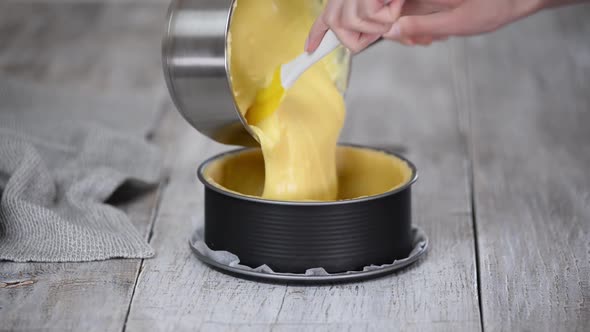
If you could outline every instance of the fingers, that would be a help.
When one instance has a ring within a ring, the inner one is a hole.
[[[325,21],[322,14],[314,23],[311,29],[305,44],[304,50],[309,53],[315,51],[320,44],[329,27]]]
[[[320,44],[326,32],[330,29],[334,32],[342,44],[352,52],[356,53],[365,48],[379,38],[384,32],[388,31],[389,26],[381,26],[377,24],[365,24],[356,22],[352,24],[346,24],[346,27],[343,26],[340,14],[333,12],[325,11],[315,22],[310,31],[305,47],[305,51],[309,53],[315,51]],[[348,28],[351,26],[355,26],[355,28]]]
[[[411,40],[415,43],[420,43],[420,41],[427,43],[429,39],[432,41],[445,38],[451,35],[457,34],[460,30],[460,25],[462,21],[460,11],[453,10],[449,11],[444,11],[427,15],[413,16],[402,16],[383,37],[387,39],[394,40],[402,42]]]
[[[359,2],[354,0],[344,0],[341,6],[334,6],[325,11],[324,16],[324,21],[337,36],[344,46],[354,53],[358,53],[377,39],[384,33],[389,30],[390,25],[373,22],[369,20],[365,20],[359,17]],[[375,3],[376,0],[368,0],[360,3]]]
[[[385,1],[383,6],[376,8],[374,12],[370,14],[370,17],[373,21],[383,23],[390,25],[394,23],[399,17],[404,6],[405,0],[392,0],[390,1]]]
[[[350,51],[354,54],[355,54],[365,49],[376,41],[381,38],[381,34],[372,34],[374,35],[368,34],[361,34],[359,38],[357,48]]]
[[[344,23],[344,12],[345,10],[343,0],[331,0],[322,15],[323,21],[336,35],[342,44],[350,50],[354,52],[360,47],[359,44],[361,38],[362,32],[347,28],[348,23]]]
[[[306,52],[313,52],[319,45],[327,30],[330,29],[335,33],[343,45],[354,53],[359,52],[374,42],[382,35],[390,30],[391,26],[397,19],[401,12],[404,0],[330,0],[326,8],[322,14],[313,25],[307,40],[305,48]]]
[[[445,10],[449,10],[448,6],[433,3],[418,1],[410,1],[405,2],[403,6],[402,11],[400,16],[407,16],[426,15]]]
[[[324,10],[316,20],[313,24],[305,44],[305,51],[309,53],[315,51],[320,44],[325,34],[330,28],[330,24],[327,23],[341,13],[343,3],[341,2],[344,0],[330,0],[327,4]]]
[[[372,1],[348,1],[344,3],[340,22],[334,22],[335,24],[340,23],[341,27],[351,31],[369,34],[382,34],[389,30],[391,24],[378,22],[371,19],[369,11],[366,9],[367,5],[362,5]]]
[[[418,38],[412,39],[412,43],[418,45],[425,46],[427,46],[431,45],[434,40],[432,37],[422,37]]]

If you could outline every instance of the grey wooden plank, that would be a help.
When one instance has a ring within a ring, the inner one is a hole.
[[[163,7],[106,6],[94,4],[74,4],[52,5],[4,2],[0,6],[0,75],[51,85],[57,85],[76,90],[95,91],[97,95],[114,93],[152,96],[156,94],[164,95],[158,63],[160,19]],[[141,261],[136,259],[81,263],[31,263],[21,264],[0,261],[0,330],[54,330],[119,331],[123,328]],[[155,190],[133,200],[126,200],[122,206],[128,213],[135,227],[148,238],[153,220],[153,211],[159,201],[159,193]],[[165,148],[168,135],[160,130],[153,135],[155,143]]]
[[[207,158],[228,148],[214,143],[190,127],[175,111],[174,116],[165,118],[165,123],[176,130],[178,134],[175,143],[177,149],[169,150],[165,158],[171,173],[169,183],[164,191],[151,243],[157,252],[157,256],[144,262],[131,308],[127,325],[127,331],[154,329],[162,331],[194,330],[211,328],[215,331],[221,325],[247,322],[253,325],[255,330],[271,324],[275,319],[286,289],[282,286],[254,283],[233,278],[208,268],[196,260],[189,247],[188,240],[192,232],[201,222],[203,202],[202,187],[197,184],[196,171],[199,164]]]
[[[0,262],[0,317],[2,330],[17,331],[27,331],[36,329],[62,331],[82,330],[89,331],[121,331],[135,282],[140,260],[115,260],[86,263],[22,263]],[[150,213],[157,201],[157,194],[153,192],[129,205],[128,209],[136,226],[147,236],[151,219]]]
[[[431,253],[416,265],[399,274],[363,283],[315,287],[278,286],[241,280],[211,270],[193,257],[187,242],[192,231],[201,223],[203,205],[202,186],[196,183],[195,171],[200,161],[225,148],[210,142],[184,124],[174,154],[170,183],[165,191],[151,242],[159,254],[155,259],[145,261],[138,283],[127,324],[127,331],[139,331],[150,328],[166,331],[198,329],[216,331],[254,330],[258,331],[323,330],[458,330],[475,331],[480,329],[473,234],[468,179],[467,150],[455,105],[454,70],[454,54],[450,45],[445,44],[429,49],[405,49],[398,46],[382,45],[358,57],[355,61],[348,101],[350,110],[343,140],[379,146],[390,146],[407,151],[407,155],[418,164],[421,176],[415,191],[415,223],[426,230],[431,239]],[[420,91],[428,91],[428,96],[421,95]]]
[[[474,247],[469,198],[466,147],[456,111],[453,67],[455,62],[452,44],[441,44],[429,49],[407,48],[387,44],[378,46],[355,59],[350,89],[347,97],[349,112],[343,140],[377,146],[392,146],[405,151],[407,156],[417,164],[420,178],[415,188],[414,219],[418,226],[423,227],[432,240],[432,249],[427,258],[419,264],[395,276],[356,285],[308,288],[304,287],[289,287],[278,321],[282,323],[313,322],[321,324],[343,322],[355,327],[362,322],[375,331],[387,326],[404,330],[479,330],[479,320]]]
[[[590,327],[590,181],[588,174],[590,166],[590,48],[589,6],[581,6],[541,14],[490,36],[471,39],[465,43],[469,82],[468,87],[472,100],[467,104],[471,114],[476,218],[480,258],[484,328],[493,331],[587,331]]]
[[[126,4],[76,3],[35,3],[9,2],[0,2],[0,72],[4,75],[11,75],[41,83],[95,90],[99,92],[105,91],[164,94],[164,85],[161,68],[160,43],[164,27],[166,8],[164,4],[148,4],[144,5]]]
[[[151,5],[155,4],[158,5],[168,4],[172,1],[168,0],[4,0],[7,1],[36,3],[59,4],[84,3],[90,3],[113,4],[124,4]]]
[[[123,327],[142,260],[136,259],[114,259],[114,260],[80,263],[22,263],[0,262],[0,317],[2,330],[23,331],[38,329],[61,331],[83,330],[90,331],[120,331]],[[153,225],[154,213],[159,203],[164,182],[160,187],[132,200],[128,200],[123,193],[120,197],[126,201],[120,207],[126,211],[135,227],[148,239]],[[157,130],[153,138],[161,148],[166,148],[167,134]]]

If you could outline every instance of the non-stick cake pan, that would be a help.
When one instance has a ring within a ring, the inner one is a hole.
[[[322,267],[329,273],[361,270],[364,266],[386,264],[407,257],[413,247],[412,218],[412,186],[417,180],[417,170],[413,163],[399,155],[383,151],[407,166],[411,173],[408,180],[391,190],[377,195],[326,202],[277,201],[243,194],[223,187],[218,182],[223,175],[210,175],[212,165],[244,153],[260,153],[253,149],[238,149],[215,156],[202,163],[198,170],[198,177],[205,189],[204,232],[205,242],[210,249],[228,251],[238,256],[242,264],[252,267],[267,265],[274,271],[285,273],[302,273],[311,268]],[[252,165],[243,162],[244,169],[232,168],[226,176],[240,176],[249,177],[254,181],[262,181],[260,174],[249,174]],[[348,145],[349,148],[369,149],[368,148]],[[363,169],[363,174],[370,174],[371,169]]]

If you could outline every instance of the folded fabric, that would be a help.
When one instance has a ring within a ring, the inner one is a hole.
[[[157,116],[158,103],[155,96],[148,97],[95,96],[91,93],[37,85],[29,82],[1,79],[0,87],[0,259],[16,261],[64,262],[101,260],[115,257],[146,258],[155,254],[146,239],[133,226],[124,212],[104,202],[121,186],[129,185],[132,194],[141,192],[159,181],[161,167],[159,150],[145,140]]]

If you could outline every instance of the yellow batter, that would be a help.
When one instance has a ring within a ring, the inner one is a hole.
[[[345,116],[345,108],[343,98],[333,82],[324,62],[320,62],[304,73],[286,95],[278,110],[260,123],[251,124],[264,153],[266,176],[263,197],[271,199],[290,200],[336,200],[338,190],[335,149]],[[314,1],[270,0],[237,0],[230,28],[230,74],[235,98],[240,111],[245,112],[252,103],[258,90],[266,85],[277,67],[301,54],[306,37],[314,18]]]
[[[339,176],[337,168],[337,142],[345,117],[345,105],[342,96],[335,83],[336,60],[332,54],[306,71],[288,91],[278,108],[272,115],[247,113],[255,98],[258,91],[269,84],[277,67],[292,60],[303,52],[304,43],[321,3],[317,0],[238,0],[234,9],[228,38],[231,85],[239,109],[246,117],[261,146],[264,159],[264,167],[246,158],[241,161],[247,166],[258,167],[258,171],[240,167],[240,173],[233,172],[237,166],[233,165],[225,174],[235,174],[231,180],[224,181],[227,188],[246,194],[255,194],[269,199],[284,200],[303,200],[326,201],[341,199],[351,196],[348,189],[339,189]],[[360,196],[373,194],[382,189],[388,191],[377,185],[378,190],[368,184],[367,190],[354,190],[355,193],[365,192]],[[409,180],[409,168],[402,178]],[[260,177],[260,167],[264,170],[264,177]],[[385,158],[386,154],[381,154],[380,158]],[[263,189],[258,188],[263,181]],[[366,160],[371,164],[368,154]]]
[[[379,151],[362,148],[358,148],[346,146],[337,147],[336,159],[339,188],[337,197],[339,201],[381,194],[399,187],[407,183],[411,178],[412,172],[406,162],[400,159]],[[204,174],[210,183],[239,194],[258,197],[262,194],[265,183],[264,166],[265,162],[259,149],[252,149],[239,153],[226,156],[211,163],[205,170]]]

